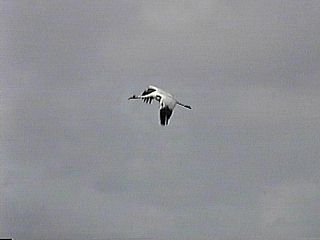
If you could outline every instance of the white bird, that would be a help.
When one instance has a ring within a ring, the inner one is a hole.
[[[147,103],[151,104],[152,100],[155,100],[159,102],[160,106],[159,114],[160,120],[160,124],[164,126],[169,124],[169,120],[172,115],[173,111],[173,110],[177,104],[181,106],[190,109],[192,108],[188,105],[183,104],[178,101],[169,93],[157,87],[153,86],[149,86],[146,90],[143,91],[141,95],[138,96],[134,95],[133,96],[128,98],[128,100],[137,99],[141,99],[146,103]]]

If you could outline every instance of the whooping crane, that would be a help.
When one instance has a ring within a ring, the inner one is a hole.
[[[178,101],[169,93],[157,87],[153,86],[149,86],[142,94],[138,96],[134,95],[133,96],[128,98],[128,100],[138,99],[142,99],[145,103],[147,103],[151,104],[153,99],[159,102],[160,106],[159,114],[160,120],[160,124],[164,126],[169,124],[169,120],[172,115],[173,111],[173,110],[177,104],[181,106],[190,109],[192,108],[188,105],[183,104]]]

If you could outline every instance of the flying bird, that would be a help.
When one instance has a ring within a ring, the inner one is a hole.
[[[164,126],[169,124],[170,117],[172,116],[173,110],[177,104],[178,105],[190,109],[192,108],[188,105],[183,104],[178,101],[169,93],[157,87],[153,86],[150,86],[139,95],[138,96],[134,95],[133,96],[128,98],[128,100],[138,99],[142,99],[145,103],[147,103],[151,104],[153,100],[155,100],[159,102],[159,108],[160,106],[159,113],[160,121],[160,125]]]

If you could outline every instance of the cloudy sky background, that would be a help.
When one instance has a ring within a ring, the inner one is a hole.
[[[237,1],[209,1],[0,1],[1,91],[1,195],[0,237],[13,237],[17,239],[125,239],[132,238],[192,240],[199,239],[320,239],[320,137],[320,2],[295,0]],[[138,102],[128,102],[127,98],[134,93],[139,93],[151,84],[164,88],[173,94],[181,101],[194,107],[191,111],[177,107],[169,127],[158,126],[158,104],[148,105]]]

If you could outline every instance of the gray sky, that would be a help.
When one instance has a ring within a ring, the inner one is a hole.
[[[211,1],[1,1],[0,25],[1,69],[1,126],[2,136],[0,237],[13,237],[17,239],[90,239],[132,238],[192,240],[213,239],[309,239],[320,238],[320,147],[320,67],[320,2],[295,0],[237,1]],[[150,84],[165,88],[183,102],[194,107],[191,111],[177,107],[168,127],[158,126],[158,104],[149,105],[126,101],[130,95],[140,93]]]

